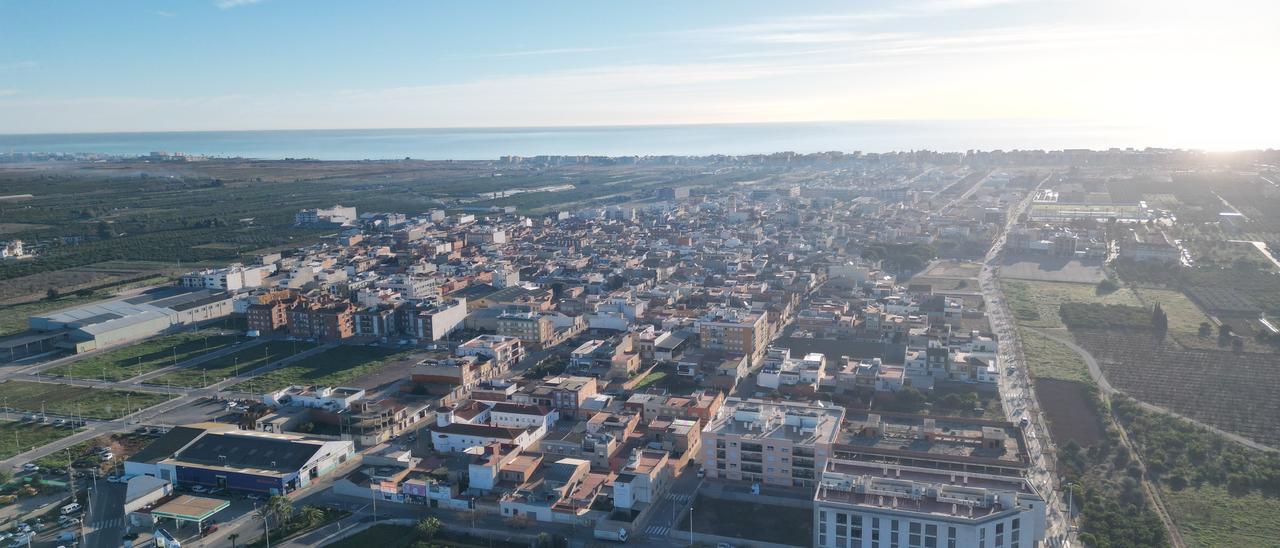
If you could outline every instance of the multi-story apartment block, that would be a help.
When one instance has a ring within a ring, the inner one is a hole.
[[[698,328],[703,348],[719,350],[730,353],[744,354],[753,362],[763,354],[768,342],[768,325],[766,315],[758,313],[750,313],[734,310],[721,310],[699,319]]]
[[[395,309],[396,328],[399,334],[422,341],[433,341],[442,339],[462,325],[467,313],[466,299],[452,299],[435,303],[405,303]]]
[[[344,339],[354,335],[353,307],[349,302],[325,304],[318,302],[298,302],[290,306],[287,312],[288,326],[290,335],[302,338],[327,339]]]
[[[851,415],[824,468],[814,501],[814,546],[852,548],[889,547],[916,548],[933,547],[1020,548],[1033,547],[1045,537],[1046,502],[1024,475],[1030,464],[1022,432],[1012,424],[974,419],[936,418],[888,413]]]
[[[814,486],[830,454],[832,444],[837,438],[845,412],[844,408],[819,402],[777,402],[749,399],[729,398],[702,432],[703,455],[702,464],[706,477],[757,482],[771,485],[805,487]]]
[[[531,311],[513,311],[503,312],[497,319],[497,333],[504,336],[517,337],[527,344],[536,347],[541,347],[552,340],[555,334],[555,328],[554,321],[549,317],[540,313]]]
[[[478,356],[490,359],[500,368],[505,371],[525,357],[525,353],[521,339],[499,335],[480,335],[462,344],[455,351],[460,356]]]

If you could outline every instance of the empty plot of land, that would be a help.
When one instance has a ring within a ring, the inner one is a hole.
[[[1058,328],[1063,326],[1059,312],[1060,305],[1064,302],[1078,302],[1143,306],[1132,290],[1123,288],[1110,293],[1099,293],[1095,285],[1086,284],[1014,280],[1002,280],[1002,287],[1010,309],[1019,324],[1040,328]]]
[[[1048,420],[1052,439],[1059,445],[1071,440],[1083,447],[1088,447],[1102,440],[1105,434],[1100,417],[1093,402],[1095,397],[1090,386],[1082,382],[1057,379],[1038,379],[1035,384],[1036,396]]]
[[[699,533],[783,544],[807,544],[812,537],[813,517],[811,509],[776,505],[770,505],[726,499],[713,499],[700,494],[694,503],[693,520],[693,529]],[[690,518],[687,514],[682,521],[681,530],[688,531]]]
[[[190,387],[194,388],[207,386],[242,373],[248,372],[274,362],[314,348],[316,344],[303,341],[271,341],[264,344],[249,347],[178,370],[167,373],[147,381],[151,384]]]
[[[1028,329],[1019,329],[1019,336],[1026,361],[1032,375],[1038,382],[1042,379],[1054,379],[1092,383],[1086,364],[1077,352],[1059,342]]]
[[[336,347],[308,357],[250,380],[235,385],[232,390],[258,393],[276,390],[292,385],[339,386],[407,356],[410,352],[380,347],[343,345]]]
[[[65,377],[114,381],[126,379],[220,350],[241,341],[242,337],[231,335],[222,335],[215,331],[201,331],[169,335],[101,353],[48,370],[44,373]]]
[[[1005,258],[1001,266],[1000,275],[1004,278],[1057,282],[1096,284],[1104,279],[1103,265],[1102,261],[1083,261],[1076,259],[1067,260],[1062,258],[1046,257],[1011,256]]]
[[[0,421],[0,459],[7,459],[28,450],[45,445],[76,433],[77,429],[55,427],[50,424],[28,423],[22,423],[11,421]]]
[[[0,384],[0,401],[6,407],[28,412],[46,412],[66,416],[82,416],[88,418],[109,420],[116,419],[136,411],[159,404],[171,398],[167,395],[146,392],[103,389],[48,383],[9,380]]]
[[[982,267],[981,263],[940,260],[932,263],[920,276],[926,277],[945,278],[975,278],[980,274]]]

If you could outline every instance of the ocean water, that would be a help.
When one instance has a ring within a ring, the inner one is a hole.
[[[123,155],[141,155],[156,151],[266,159],[307,158],[326,160],[394,159],[409,158],[434,160],[487,160],[503,156],[570,155],[690,155],[841,151],[885,152],[928,149],[939,151],[1136,147],[1160,145],[1135,141],[1136,134],[1127,128],[1075,124],[1015,121],[898,121],[890,122],[847,122],[532,128],[399,129],[160,132],[0,135],[0,152],[101,153]]]

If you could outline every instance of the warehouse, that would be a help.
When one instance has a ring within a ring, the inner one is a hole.
[[[340,465],[355,456],[353,442],[315,439],[294,435],[276,434],[239,430],[232,425],[211,423],[177,427],[129,459],[125,465],[126,475],[147,475],[170,481],[179,486],[203,485],[207,487],[273,495],[288,493],[307,486],[313,481],[332,472]]]
[[[151,337],[176,327],[190,325],[227,316],[234,310],[233,296],[225,292],[203,289],[192,289],[176,287],[161,287],[132,297],[108,300],[29,317],[28,324],[31,330],[43,333],[62,333],[65,338],[59,341],[58,346],[79,353],[118,345]]]

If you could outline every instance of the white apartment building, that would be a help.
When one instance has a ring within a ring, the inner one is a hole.
[[[813,546],[827,548],[1032,548],[1045,538],[1047,502],[1026,477],[1031,463],[1022,430],[1010,423],[963,418],[856,412],[850,414],[823,468],[814,499],[814,527]]]

